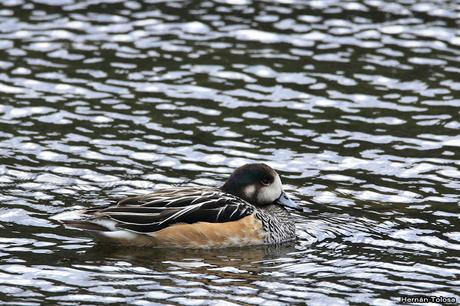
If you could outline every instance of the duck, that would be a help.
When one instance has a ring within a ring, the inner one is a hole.
[[[204,249],[279,244],[296,239],[295,224],[287,208],[302,211],[301,206],[289,198],[284,191],[279,174],[271,167],[263,163],[250,163],[237,168],[221,187],[207,187],[199,186],[166,188],[142,195],[127,197],[115,203],[91,208],[68,211],[52,217],[68,228],[85,231],[98,238],[102,242],[124,246],[141,247],[182,248]]]

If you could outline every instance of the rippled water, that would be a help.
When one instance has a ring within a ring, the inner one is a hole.
[[[307,302],[312,305],[397,304],[401,296],[436,295],[460,298],[460,229],[459,225],[460,153],[460,9],[457,1],[294,1],[151,1],[3,0],[0,5],[0,302],[11,305],[56,305],[126,303],[143,306],[156,303],[185,304],[254,304],[281,305]],[[220,185],[236,166],[253,161],[266,162],[279,170],[289,193],[303,203],[307,212],[296,214],[298,241],[291,245],[210,251],[172,250],[122,250],[102,248],[80,232],[64,229],[48,217],[77,205],[85,207],[171,185],[182,184]]]

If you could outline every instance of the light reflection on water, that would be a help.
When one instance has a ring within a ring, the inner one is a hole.
[[[283,304],[307,302],[315,305],[396,304],[401,295],[437,295],[458,297],[460,233],[458,229],[460,173],[458,149],[460,142],[458,62],[460,40],[458,29],[460,12],[455,2],[313,1],[260,2],[256,1],[114,1],[106,2],[37,0],[33,1],[7,0],[0,5],[0,268],[0,301],[11,305],[127,303],[141,305],[156,303],[197,304]],[[64,230],[48,217],[73,206],[87,207],[161,187],[182,184],[219,185],[234,168],[252,160],[266,162],[280,171],[288,192],[304,204],[306,213],[296,214],[298,241],[292,245],[209,251],[187,250],[125,250],[102,247],[78,232]]]

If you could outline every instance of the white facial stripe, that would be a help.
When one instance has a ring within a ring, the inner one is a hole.
[[[282,186],[280,178],[278,175],[276,175],[274,181],[271,185],[262,187],[259,191],[257,197],[257,201],[262,204],[266,204],[274,202],[277,199],[281,196],[282,192]]]
[[[254,198],[253,197],[256,189],[254,185],[249,185],[244,188],[244,193],[248,199]]]

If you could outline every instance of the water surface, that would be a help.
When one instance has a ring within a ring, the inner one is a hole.
[[[454,297],[460,302],[459,263],[460,239],[459,217],[460,159],[460,81],[460,9],[456,1],[278,1],[105,1],[5,0],[0,6],[0,300],[6,305],[174,304],[179,305],[214,304],[278,305],[307,303],[313,305],[391,305],[399,303],[400,296],[432,295]],[[298,242],[290,245],[224,250],[124,250],[101,247],[79,231],[65,230],[48,217],[76,206],[89,207],[166,186],[193,184],[219,186],[236,166],[255,161],[267,163],[279,170],[289,194],[304,205],[306,213],[292,213],[297,223]]]

